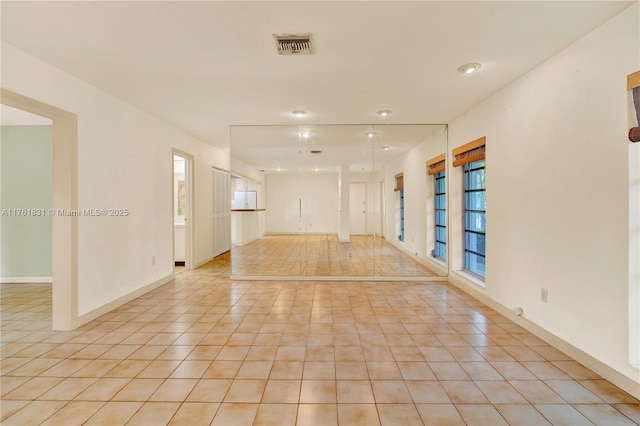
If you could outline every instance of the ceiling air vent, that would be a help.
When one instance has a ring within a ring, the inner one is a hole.
[[[320,154],[323,152],[320,150],[311,150],[310,153],[313,154]]]
[[[309,55],[314,53],[314,47],[312,43],[311,34],[306,34],[294,35],[290,34],[284,35],[273,34],[276,42],[279,54],[282,55]]]

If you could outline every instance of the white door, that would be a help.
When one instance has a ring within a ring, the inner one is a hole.
[[[216,169],[213,169],[213,215],[214,249],[214,256],[217,256],[230,250],[231,214],[230,176],[228,172]]]
[[[359,235],[366,234],[367,204],[366,183],[350,183],[350,235]]]

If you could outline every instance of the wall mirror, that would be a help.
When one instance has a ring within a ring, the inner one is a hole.
[[[231,126],[232,204],[232,277],[328,277],[352,279],[356,277],[397,278],[442,276],[447,274],[446,223],[446,172],[443,161],[447,145],[446,125],[296,125],[290,126]]]

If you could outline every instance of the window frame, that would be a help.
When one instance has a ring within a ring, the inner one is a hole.
[[[447,261],[447,247],[446,234],[447,230],[446,205],[446,170],[442,170],[433,174],[434,178],[434,240],[433,257],[440,260]],[[444,241],[439,240],[438,233],[439,228],[440,229],[444,230]],[[442,215],[445,224],[440,224],[438,218],[438,212],[444,213]],[[438,196],[442,196],[443,201],[443,205],[439,207],[438,202]],[[442,181],[443,192],[438,192],[439,182]],[[442,252],[444,253],[444,257],[439,255],[439,245],[442,245]]]
[[[463,213],[462,217],[463,227],[463,270],[475,276],[484,281],[486,277],[486,159],[481,159],[476,161],[470,162],[463,165]],[[484,221],[484,232],[467,229],[467,219],[469,214],[479,214],[483,215]],[[484,210],[470,209],[467,203],[467,194],[472,193],[483,193],[484,203]],[[478,251],[469,249],[467,242],[467,234],[481,235],[484,240],[484,254]],[[484,184],[482,188],[468,188],[468,175],[472,172],[476,172],[482,170],[484,175]],[[484,267],[482,271],[471,269],[468,259],[468,254],[482,258]],[[483,163],[479,167],[477,163]]]
[[[397,194],[396,197],[396,241],[403,243],[405,239],[404,224],[405,217],[404,212],[404,173],[402,172],[395,175],[395,181],[396,185],[393,191]]]

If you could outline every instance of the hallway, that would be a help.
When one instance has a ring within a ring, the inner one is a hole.
[[[181,425],[286,424],[310,425],[511,424],[636,424],[640,415],[640,402],[489,308],[445,282],[373,282],[229,281],[229,255],[225,255],[197,270],[183,272],[171,282],[71,332],[50,332],[51,288],[45,284],[2,284],[2,423],[7,425],[24,424],[70,425],[75,424]]]

